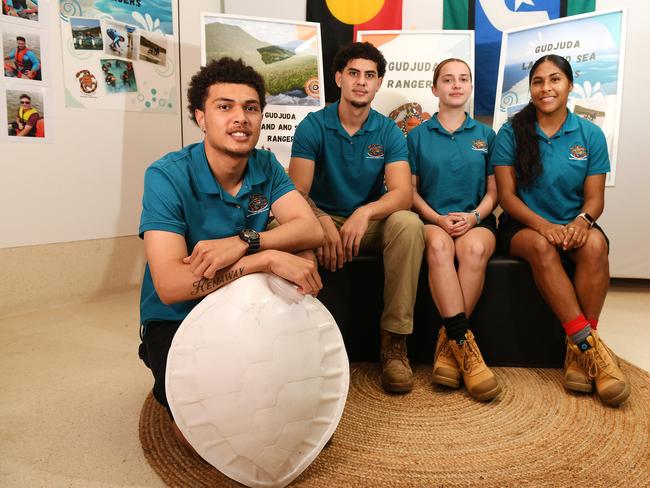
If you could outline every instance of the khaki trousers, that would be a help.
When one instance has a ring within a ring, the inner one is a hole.
[[[367,231],[360,243],[360,250],[372,252],[383,255],[384,272],[384,291],[383,295],[384,307],[381,318],[380,328],[384,330],[399,334],[411,334],[413,329],[413,312],[416,298],[419,274],[425,246],[423,224],[419,217],[411,211],[403,210],[394,213],[383,220],[376,220],[370,221]],[[331,217],[338,229],[344,224],[347,218],[333,215]]]

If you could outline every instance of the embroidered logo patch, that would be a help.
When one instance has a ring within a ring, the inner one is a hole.
[[[262,194],[254,194],[250,197],[247,211],[247,215],[249,216],[261,213],[267,210],[269,206],[268,199]]]
[[[371,144],[368,146],[368,150],[367,157],[372,159],[376,159],[383,158],[384,156],[384,147],[378,144]]]
[[[569,150],[570,154],[569,159],[574,160],[586,160],[588,156],[588,153],[585,147],[578,144],[572,145]]]
[[[472,150],[487,153],[488,151],[488,146],[486,141],[481,139],[475,139],[477,140],[472,140]]]

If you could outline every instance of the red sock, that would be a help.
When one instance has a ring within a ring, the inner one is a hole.
[[[572,336],[586,327],[590,325],[590,323],[585,317],[582,313],[572,320],[568,322],[562,323],[562,326],[568,336]]]
[[[589,323],[592,329],[593,330],[597,330],[598,323],[599,319],[595,318],[588,318],[587,320]]]

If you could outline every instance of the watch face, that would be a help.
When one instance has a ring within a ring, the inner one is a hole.
[[[254,230],[250,229],[246,229],[241,232],[246,240],[251,240],[258,239],[259,237],[259,233]]]

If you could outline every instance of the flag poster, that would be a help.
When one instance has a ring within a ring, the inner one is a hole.
[[[60,0],[60,17],[66,107],[165,113],[177,113],[179,102],[177,98],[177,78],[176,43],[173,26],[173,0],[139,0],[135,2],[117,2],[110,0]]]
[[[322,62],[320,44],[320,26],[315,23],[203,13],[202,18],[202,64],[227,56],[242,60],[261,74],[264,78],[267,92],[266,103],[258,147],[273,151],[283,166],[288,167],[295,128],[309,113],[325,106],[322,88]]]
[[[474,61],[474,39],[472,31],[359,31],[357,41],[370,42],[381,51],[388,63],[382,85],[373,102],[373,108],[394,120],[405,135],[413,128],[431,117],[438,110],[438,99],[431,93],[433,73],[438,63],[448,58],[464,59],[473,71]],[[468,107],[471,113],[471,99]]]
[[[477,115],[491,115],[494,109],[498,66],[502,32],[545,22],[562,17],[591,12],[595,10],[595,0],[444,0],[443,25],[445,29],[470,29],[475,31],[476,72],[475,77],[475,108]]]
[[[356,40],[358,31],[365,30],[401,30],[403,9],[402,0],[368,0],[360,1],[338,0],[307,0],[306,19],[320,24],[323,38],[323,59],[325,71],[324,80],[325,96],[328,103],[337,101],[340,96],[340,91],[335,82],[332,66],[335,55],[340,47]]]
[[[506,120],[524,107],[530,100],[528,77],[531,66],[540,57],[550,54],[562,55],[570,62],[574,74],[573,89],[569,96],[568,106],[574,113],[592,121],[602,129],[607,140],[612,171],[607,175],[607,185],[614,186],[616,171],[616,161],[621,105],[621,92],[623,84],[623,66],[626,17],[624,9],[570,17],[524,28],[504,32],[502,45],[497,88],[497,102],[494,113],[493,128],[497,131]]]

